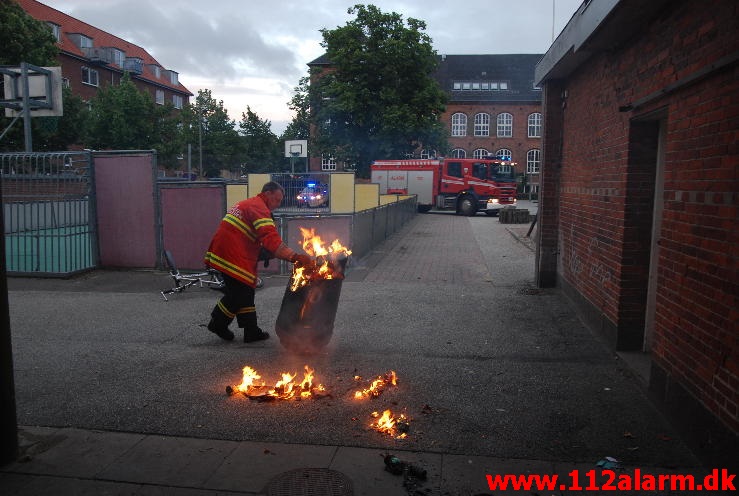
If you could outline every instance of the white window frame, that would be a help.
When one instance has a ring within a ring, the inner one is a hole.
[[[528,116],[528,138],[541,138],[542,113],[534,112]]]
[[[513,119],[513,115],[507,112],[503,112],[497,115],[497,137],[512,137]]]
[[[164,91],[160,89],[156,89],[155,92],[155,103],[159,105],[164,105],[165,99]]]
[[[177,109],[182,109],[183,107],[183,98],[181,95],[173,94],[172,96],[172,100],[173,106]]]
[[[474,136],[483,137],[489,136],[490,122],[490,115],[487,113],[477,113],[474,118]]]
[[[52,33],[58,43],[61,39],[61,26],[57,24],[47,21],[48,26],[51,28]]]
[[[113,63],[117,65],[122,68],[123,68],[125,59],[125,52],[116,48],[112,48],[112,55]]]
[[[489,151],[483,148],[479,148],[473,151],[473,158],[476,159],[481,159],[485,158],[489,155]]]
[[[456,148],[451,151],[451,158],[466,158],[466,150],[460,148]]]
[[[336,171],[336,158],[332,155],[327,156],[322,154],[321,159],[321,171]]]
[[[178,85],[179,84],[178,77],[178,73],[170,70],[170,83],[174,85]]]
[[[96,69],[92,69],[86,66],[81,67],[82,77],[82,83],[85,84],[97,87],[99,86],[99,74]]]
[[[504,156],[505,157],[509,157],[511,161],[512,159],[512,154],[511,150],[503,148],[496,151],[495,156],[498,157]]]
[[[436,157],[436,150],[422,149],[421,154],[421,158],[423,159],[427,159]]]
[[[92,48],[93,46],[93,39],[85,35],[79,35],[80,48],[82,49],[87,48]]]
[[[452,115],[451,130],[451,136],[467,136],[467,115],[459,112]]]
[[[527,152],[527,161],[526,170],[527,174],[538,174],[540,169],[541,155],[541,151],[538,149],[532,149]]]

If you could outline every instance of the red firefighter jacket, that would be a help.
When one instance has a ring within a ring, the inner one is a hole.
[[[252,287],[256,286],[258,256],[262,246],[273,254],[283,242],[277,230],[263,194],[261,193],[256,196],[237,203],[231,207],[221,222],[211,241],[205,257],[205,264]]]

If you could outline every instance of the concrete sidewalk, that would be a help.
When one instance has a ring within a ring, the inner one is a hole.
[[[157,292],[168,285],[166,274],[146,271],[100,271],[67,281],[16,279],[9,280],[17,407],[23,456],[0,470],[2,495],[75,494],[257,494],[452,495],[507,494],[489,489],[487,474],[558,474],[562,479],[550,490],[534,489],[509,494],[575,494],[572,477],[577,474],[582,488],[590,482],[585,474],[608,456],[620,460],[616,475],[692,473],[700,478],[713,467],[703,467],[647,397],[643,378],[583,327],[559,291],[534,288],[533,250],[522,225],[504,225],[485,215],[470,218],[435,213],[420,215],[364,260],[353,260],[343,287],[332,339],[324,353],[299,357],[284,351],[276,337],[252,346],[235,341],[226,344],[202,328],[218,293],[196,288],[163,301]],[[263,403],[225,394],[225,385],[239,383],[242,366],[251,365],[267,380],[284,371],[298,371],[308,363],[331,394],[325,399]],[[274,277],[256,295],[261,327],[273,327],[287,279]],[[404,412],[410,419],[409,437],[399,440],[368,428],[372,411]],[[368,380],[391,369],[398,373],[398,386],[371,400],[355,401],[356,375]],[[387,472],[382,459],[388,452],[426,469],[426,481]],[[686,492],[658,491],[650,494],[690,494]]]

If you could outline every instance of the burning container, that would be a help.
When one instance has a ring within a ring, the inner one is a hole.
[[[315,353],[327,345],[332,335],[340,294],[348,257],[352,253],[336,242],[329,249],[315,248],[322,245],[319,238],[318,245],[314,240],[312,245],[304,240],[317,238],[312,231],[305,230],[303,248],[311,255],[316,255],[317,267],[312,270],[294,267],[292,274],[284,294],[280,310],[276,320],[275,331],[282,345],[288,350],[299,353]]]

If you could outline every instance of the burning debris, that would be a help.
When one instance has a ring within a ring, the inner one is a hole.
[[[241,384],[234,386],[226,386],[226,392],[230,396],[240,393],[251,399],[264,401],[318,398],[329,396],[322,384],[313,385],[314,375],[314,370],[305,364],[303,380],[299,382],[294,381],[297,373],[281,373],[281,379],[276,382],[274,386],[268,386],[254,368],[247,366],[243,367],[243,375]]]
[[[349,249],[341,244],[338,239],[333,241],[327,248],[321,237],[315,234],[315,230],[299,227],[303,237],[302,246],[305,252],[309,255],[316,258],[316,267],[311,269],[303,267],[296,267],[293,272],[289,286],[290,290],[294,292],[307,285],[313,280],[320,280],[343,279],[343,272],[347,257],[352,253]]]
[[[397,376],[395,371],[391,370],[381,376],[377,376],[367,388],[354,392],[354,399],[361,399],[371,397],[376,398],[389,386],[397,386]],[[361,380],[361,376],[356,376],[353,378],[357,381]]]
[[[381,415],[377,412],[372,412],[371,417],[377,420],[370,423],[370,427],[375,430],[384,434],[386,434],[397,439],[405,439],[407,436],[410,429],[409,419],[402,413],[396,417],[393,414],[391,410],[387,409]]]

